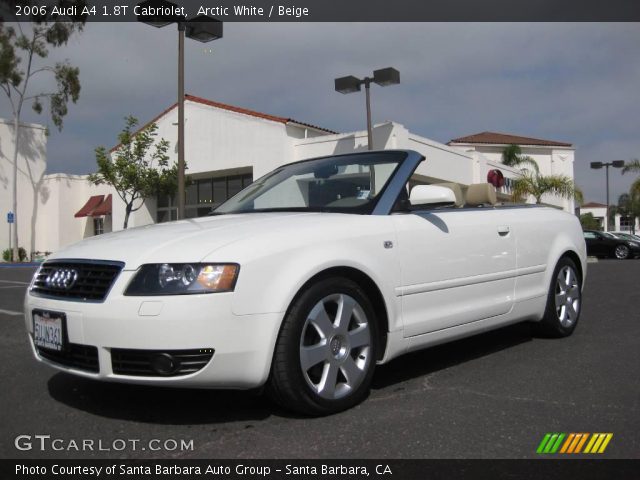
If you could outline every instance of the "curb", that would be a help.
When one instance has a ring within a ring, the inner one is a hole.
[[[18,268],[34,267],[42,265],[40,264],[42,263],[30,262],[12,263],[6,262],[2,262],[4,263],[0,263],[0,268],[9,268],[11,267]]]

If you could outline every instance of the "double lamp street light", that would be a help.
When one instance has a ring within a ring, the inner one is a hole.
[[[375,70],[372,77],[367,77],[360,79],[354,76],[347,76],[334,79],[335,89],[338,93],[346,94],[356,92],[361,90],[361,86],[365,85],[366,102],[367,122],[368,150],[373,150],[373,141],[371,115],[370,94],[370,85],[372,82],[382,86],[394,85],[400,83],[400,75],[399,71],[391,67]]]
[[[200,15],[186,22],[183,17],[179,17],[160,13],[151,15],[138,15],[138,21],[160,28],[175,22],[178,27],[178,127],[178,206],[177,219],[185,219],[185,165],[184,102],[185,98],[184,87],[184,42],[185,36],[194,40],[205,43],[221,38],[223,34],[223,22],[207,15]],[[178,5],[166,0],[148,0],[138,4],[141,11],[164,12],[172,12],[178,9]]]
[[[609,231],[609,209],[610,205],[609,184],[609,167],[622,168],[626,165],[624,160],[615,160],[611,162],[590,162],[590,169],[600,169],[605,167],[606,171],[606,206],[605,227],[605,231]]]

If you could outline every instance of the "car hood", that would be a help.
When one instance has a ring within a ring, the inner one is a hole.
[[[125,270],[136,270],[141,264],[169,262],[180,263],[198,262],[217,249],[261,232],[290,226],[294,218],[322,215],[317,213],[282,213],[278,212],[213,216],[149,225],[91,237],[57,252],[48,259],[90,259],[120,261],[125,262]],[[220,259],[225,262],[233,259]]]

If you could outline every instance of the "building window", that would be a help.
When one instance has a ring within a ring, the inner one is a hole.
[[[250,184],[252,183],[252,174],[243,174],[228,176],[216,177],[193,180],[185,185],[185,218],[192,218],[206,216],[215,208]],[[159,223],[175,220],[177,219],[177,198],[166,195],[158,196],[157,221]]]
[[[634,217],[626,216],[621,216],[620,219],[620,230],[624,232],[632,232],[634,228],[634,223],[635,219]]]
[[[104,233],[104,217],[96,217],[94,218],[93,219],[94,231],[94,235],[100,235]]]

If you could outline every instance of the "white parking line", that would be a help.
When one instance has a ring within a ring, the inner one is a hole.
[[[28,285],[31,283],[27,282],[17,281],[4,280],[0,280],[0,283],[7,283],[24,285]]]
[[[8,310],[0,309],[0,314],[3,314],[17,316],[21,316],[25,314],[22,312]]]

